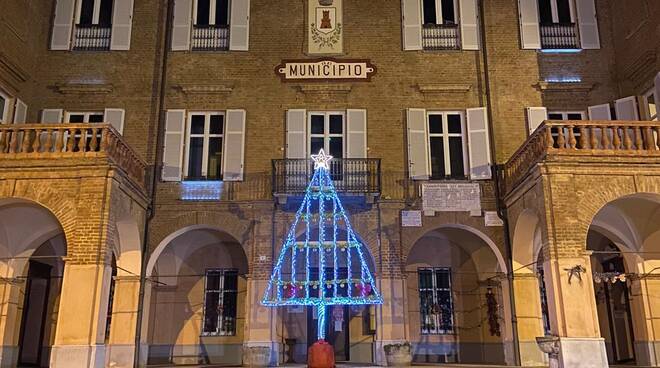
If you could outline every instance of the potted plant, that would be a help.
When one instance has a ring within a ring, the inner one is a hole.
[[[412,351],[411,344],[407,341],[405,342],[392,344],[388,344],[384,346],[387,364],[388,366],[392,366],[401,367],[410,366],[412,361]]]

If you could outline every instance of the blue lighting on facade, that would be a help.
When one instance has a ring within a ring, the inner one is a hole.
[[[181,200],[204,201],[220,200],[222,195],[223,185],[223,181],[183,181],[181,184]]]
[[[567,54],[572,54],[579,53],[583,50],[581,49],[541,49],[540,51],[543,53],[548,53]]]
[[[575,76],[566,76],[564,77],[549,77],[545,79],[546,82],[553,83],[578,83],[582,82],[581,77]]]
[[[328,156],[321,152],[312,156],[316,162],[314,173],[279,254],[262,300],[263,306],[315,306],[317,314],[317,336],[320,341],[325,338],[326,305],[361,305],[382,304],[382,299],[368,266],[363,249],[366,245],[358,240],[351,226],[347,213],[338,197],[326,164]],[[298,264],[303,264],[299,257],[304,257],[304,270],[297,271]],[[318,275],[312,276],[312,269],[318,269]],[[304,232],[298,231],[298,224],[304,227]],[[301,232],[305,240],[297,240]],[[340,266],[346,270],[345,274],[340,273]]]

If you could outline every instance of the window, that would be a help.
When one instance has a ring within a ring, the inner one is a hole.
[[[421,334],[425,335],[438,334],[449,334],[453,332],[453,307],[451,291],[451,268],[418,268],[419,285]]]
[[[546,285],[544,279],[544,275],[543,264],[540,258],[537,264],[537,275],[539,284],[540,300],[541,304],[542,320],[543,327],[545,335],[550,335],[551,331],[549,313],[547,297],[547,292]]]
[[[466,179],[467,168],[466,149],[465,144],[463,114],[458,112],[429,112],[427,115],[429,138],[430,166],[431,166],[431,179],[443,179],[447,178],[460,179]]]
[[[184,172],[187,179],[222,179],[222,169],[221,171],[225,114],[221,112],[196,112],[189,114],[188,121],[186,157],[184,163]]]
[[[67,112],[65,116],[65,122],[70,123],[100,123],[104,121],[104,112]]]
[[[0,91],[0,124],[5,124],[9,123],[10,118],[9,117],[9,108],[10,98],[5,94]]]
[[[88,50],[92,51],[103,50],[109,50],[111,41],[112,25],[113,0],[79,0],[77,4],[75,20],[73,48],[76,50]]]
[[[199,51],[229,50],[229,17],[230,11],[229,4],[229,0],[194,0],[193,19],[192,49]]]
[[[570,24],[575,23],[575,12],[574,5],[572,0],[538,0],[539,18],[541,24]]]
[[[457,21],[457,7],[456,0],[422,0],[422,37],[423,49],[428,50],[437,50],[460,49],[458,28]]]
[[[658,99],[656,97],[654,88],[652,88],[643,95],[643,107],[646,114],[646,118],[651,121],[658,121],[657,102]]]
[[[543,49],[579,49],[580,47],[575,19],[575,10],[573,0],[538,0],[538,5],[541,41],[541,45]]]
[[[309,152],[315,154],[321,149],[335,158],[340,159],[344,157],[344,112],[311,112],[309,115]]]
[[[237,270],[231,269],[227,270],[219,269],[207,269],[205,277],[204,316],[202,330],[202,334],[206,336],[232,336],[236,334],[237,299],[238,287],[238,275]]]

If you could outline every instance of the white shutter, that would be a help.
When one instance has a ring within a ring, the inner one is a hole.
[[[492,176],[490,167],[492,163],[491,159],[488,122],[488,118],[486,108],[482,107],[480,108],[471,108],[466,110],[467,120],[467,126],[469,149],[470,177],[472,180],[487,179],[491,179]]]
[[[637,108],[637,100],[635,96],[630,96],[628,97],[622,98],[615,101],[616,120],[639,120],[639,116]]]
[[[521,44],[523,49],[541,49],[538,7],[537,0],[518,0],[519,10],[519,20],[521,39]]]
[[[245,145],[246,110],[227,110],[226,115],[226,121],[224,135],[224,147],[222,168],[224,181],[243,181]]]
[[[55,14],[53,24],[50,49],[53,50],[69,50],[71,43],[71,34],[73,26],[73,21],[75,5],[75,0],[56,0]]]
[[[467,50],[479,50],[478,11],[477,0],[459,0],[460,19],[459,19],[461,34],[462,49]]]
[[[174,7],[174,13],[173,18],[171,48],[174,51],[185,51],[190,49],[190,48],[192,13],[192,0],[175,0]]]
[[[232,0],[231,5],[229,41],[229,49],[239,51],[247,51],[249,43],[249,26],[250,4],[250,0]]]
[[[576,0],[575,4],[577,13],[579,34],[580,41],[582,49],[600,49],[599,35],[595,4],[594,0]]]
[[[589,106],[588,109],[589,120],[612,120],[610,106],[609,104],[601,104],[599,105]]]
[[[422,29],[421,6],[420,0],[402,0],[402,9],[403,41],[403,50],[422,50]]]
[[[14,116],[13,123],[16,124],[22,124],[26,122],[27,112],[27,105],[21,100],[17,98],[16,100],[14,112]]]
[[[182,160],[183,156],[185,131],[184,127],[185,123],[185,110],[167,110],[166,115],[166,126],[163,153],[162,181],[181,181],[182,175]]]
[[[58,124],[62,122],[63,113],[63,109],[43,109],[41,115],[41,123],[44,124]]]
[[[426,111],[423,109],[412,109],[407,109],[408,154],[409,176],[415,180],[427,180],[430,176],[428,141],[428,132],[426,118]]]
[[[104,121],[111,124],[115,130],[116,130],[121,134],[123,134],[123,128],[125,115],[125,111],[123,109],[109,108],[104,109]]]
[[[346,126],[347,133],[347,158],[367,158],[367,111],[363,109],[347,109],[347,128]]]
[[[548,119],[547,113],[547,109],[544,107],[529,107],[526,109],[527,113],[527,120],[529,132],[530,135],[540,126],[543,121]]]
[[[114,0],[114,7],[112,21],[111,41],[110,50],[129,50],[130,46],[132,29],[132,17],[134,0]]]
[[[286,125],[287,129],[287,138],[286,157],[290,159],[303,159],[307,158],[306,147],[307,149],[306,134],[306,110],[302,109],[292,109],[287,111],[287,121]]]
[[[654,100],[657,114],[658,113],[660,113],[660,72],[658,72],[655,78],[654,82],[655,86],[654,91]]]

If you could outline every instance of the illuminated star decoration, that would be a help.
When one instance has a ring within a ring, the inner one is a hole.
[[[314,162],[314,169],[325,168],[323,169],[329,170],[328,162],[333,158],[333,156],[325,154],[324,150],[322,148],[317,155],[311,155],[311,157]]]

